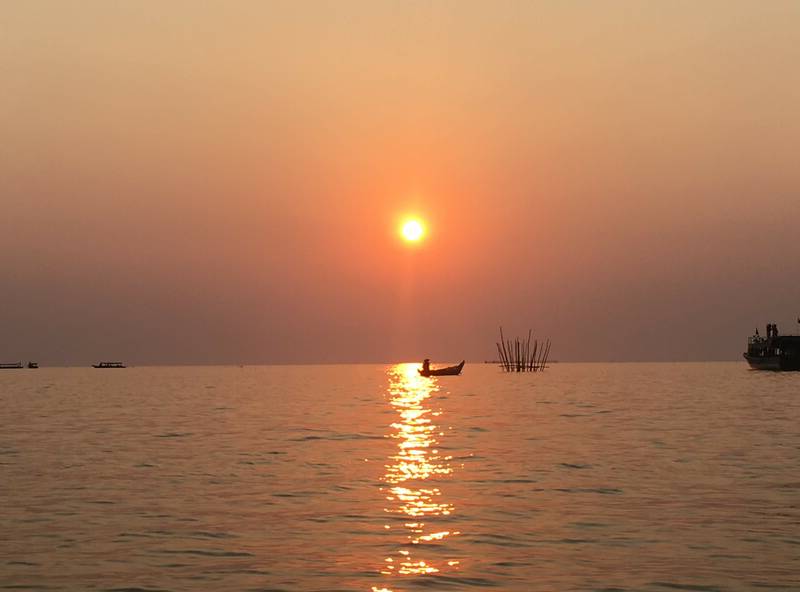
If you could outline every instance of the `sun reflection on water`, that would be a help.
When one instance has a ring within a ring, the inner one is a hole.
[[[381,489],[388,504],[383,511],[395,518],[383,527],[390,531],[401,529],[400,547],[385,560],[380,572],[388,576],[415,576],[435,574],[459,569],[459,560],[442,558],[440,553],[433,554],[430,545],[441,545],[446,538],[461,534],[443,522],[455,512],[454,505],[444,500],[438,484],[453,473],[452,456],[440,453],[438,446],[445,431],[438,425],[442,411],[432,409],[430,398],[439,390],[437,379],[419,376],[416,364],[398,364],[389,371],[389,402],[400,418],[391,425],[392,430],[387,436],[397,441],[397,452],[390,456],[382,480],[386,485]],[[373,587],[371,592],[392,592],[391,588]]]

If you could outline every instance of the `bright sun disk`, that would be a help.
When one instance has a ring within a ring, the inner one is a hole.
[[[419,220],[413,219],[407,221],[403,224],[401,232],[404,239],[410,242],[417,242],[424,236],[424,228],[422,224]]]

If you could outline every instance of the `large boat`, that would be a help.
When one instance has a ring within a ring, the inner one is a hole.
[[[800,371],[800,335],[779,335],[777,326],[773,324],[767,326],[767,337],[759,335],[758,331],[752,336],[748,338],[747,350],[743,355],[752,369],[761,370],[784,371]]]
[[[107,369],[118,368],[127,368],[122,362],[101,362],[98,364],[92,364],[93,368]]]
[[[423,376],[434,376],[455,375],[459,375],[465,363],[464,359],[457,365],[448,367],[438,368],[439,369],[421,368],[417,371]]]
[[[23,368],[23,364],[20,362],[16,362],[14,363],[0,363],[0,369],[19,369]]]

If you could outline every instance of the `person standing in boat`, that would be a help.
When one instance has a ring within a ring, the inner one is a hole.
[[[430,365],[430,359],[425,358],[422,364],[422,369],[423,373],[428,373],[430,369],[429,367]]]

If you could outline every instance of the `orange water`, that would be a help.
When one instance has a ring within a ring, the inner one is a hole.
[[[413,366],[320,366],[14,370],[0,372],[0,588],[71,590],[249,590],[394,592],[492,587],[499,590],[800,590],[800,374],[754,373],[738,362],[706,364],[556,364],[540,375],[504,375],[492,366],[468,364],[462,377],[419,378]]]

